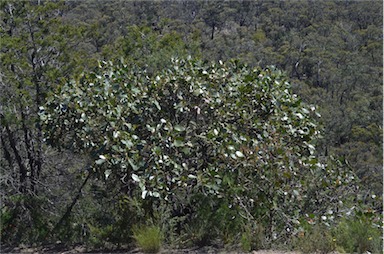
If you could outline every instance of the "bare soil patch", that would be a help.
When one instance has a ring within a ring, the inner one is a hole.
[[[0,253],[34,253],[32,254],[49,253],[71,254],[74,253],[105,253],[128,254],[143,254],[138,248],[132,250],[126,249],[119,249],[109,250],[101,249],[91,250],[85,246],[81,245],[74,246],[70,247],[59,244],[53,244],[49,245],[34,247],[23,246],[15,247],[3,247],[0,249]],[[241,251],[230,251],[223,249],[216,248],[211,246],[206,246],[200,248],[174,249],[163,249],[159,252],[162,254],[226,254],[230,254],[245,253]],[[259,250],[257,251],[249,252],[252,254],[299,254],[299,252],[295,252],[274,250]]]

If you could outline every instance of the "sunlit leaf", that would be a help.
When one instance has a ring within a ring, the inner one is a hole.
[[[244,154],[240,151],[236,151],[235,153],[237,157],[242,158],[244,157]]]
[[[175,124],[174,129],[179,132],[185,131],[185,127],[184,127],[180,125],[176,125]]]
[[[131,176],[134,181],[136,182],[140,182],[140,178],[137,176],[139,175],[133,174]]]

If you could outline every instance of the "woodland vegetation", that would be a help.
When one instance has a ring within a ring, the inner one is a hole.
[[[242,251],[276,248],[291,249],[306,252],[382,252],[383,110],[382,106],[383,50],[383,3],[379,1],[44,1],[7,1],[1,1],[0,110],[0,138],[1,246],[40,245],[59,242],[68,246],[82,244],[91,250],[139,246],[144,252],[157,252],[162,245],[175,249],[196,246],[211,246]]]

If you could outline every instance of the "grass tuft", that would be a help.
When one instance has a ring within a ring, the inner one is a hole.
[[[133,238],[134,238],[136,242],[138,247],[145,253],[155,253],[159,252],[162,244],[162,234],[160,228],[157,226],[141,226],[139,227],[137,226],[133,228]]]

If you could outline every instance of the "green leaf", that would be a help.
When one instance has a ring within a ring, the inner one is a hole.
[[[241,158],[245,157],[243,153],[240,151],[236,151],[235,153],[237,157]]]
[[[98,165],[99,165],[103,164],[105,161],[105,159],[99,159],[94,162]]]
[[[187,147],[184,147],[182,150],[182,152],[186,155],[190,155],[191,153],[191,149]]]
[[[184,146],[184,142],[180,140],[174,140],[173,145],[176,147],[180,147]]]
[[[154,151],[156,155],[160,155],[162,150],[161,149],[160,147],[156,146],[153,148],[153,152]]]
[[[140,168],[135,164],[134,163],[132,160],[133,159],[128,158],[128,161],[133,170],[136,171]]]
[[[184,127],[180,125],[175,125],[174,128],[176,131],[181,132],[185,131],[185,127]]]
[[[103,164],[106,160],[106,157],[104,155],[100,155],[98,160],[95,161],[96,164],[99,165]]]
[[[140,89],[139,89],[136,87],[134,87],[132,86],[131,90],[134,95],[136,95],[140,93]]]
[[[136,182],[140,182],[140,178],[138,177],[139,176],[133,173],[131,176],[134,181]]]
[[[110,169],[106,169],[108,170],[105,170],[104,175],[105,175],[105,179],[109,179],[108,178],[110,175],[112,171]]]
[[[133,144],[131,140],[121,140],[121,144],[122,143],[127,146],[128,150],[129,149],[133,147]]]
[[[148,191],[144,189],[142,192],[142,197],[141,195],[142,199],[145,199],[148,192]]]
[[[300,119],[304,119],[304,116],[300,113],[296,113],[296,116]]]
[[[154,99],[153,102],[158,110],[161,110],[161,107],[158,101]]]

